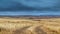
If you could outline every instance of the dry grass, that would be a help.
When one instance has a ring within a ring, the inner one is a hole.
[[[46,19],[42,19],[38,20],[37,18],[37,20],[31,19],[24,19],[18,18],[20,19],[16,18],[0,18],[0,34],[60,34],[60,18],[54,18]]]

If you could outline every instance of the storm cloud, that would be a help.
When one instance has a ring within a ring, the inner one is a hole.
[[[37,10],[41,11],[44,10],[48,10],[53,11],[60,10],[60,0],[0,0],[0,11],[10,11],[23,10]]]

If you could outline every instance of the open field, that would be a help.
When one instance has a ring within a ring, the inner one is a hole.
[[[46,19],[48,18],[44,19],[31,19],[19,18],[15,18],[3,17],[5,18],[1,17],[3,18],[0,17],[0,34],[60,34],[60,18],[52,18]]]

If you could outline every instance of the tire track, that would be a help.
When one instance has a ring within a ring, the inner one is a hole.
[[[46,34],[48,33],[44,32],[45,31],[41,29],[40,26],[36,27],[35,30],[36,34]]]
[[[32,26],[29,26],[25,27],[24,27],[13,32],[15,33],[12,34],[26,34],[26,32],[27,28],[31,27]],[[28,32],[28,31],[27,30],[27,32]]]

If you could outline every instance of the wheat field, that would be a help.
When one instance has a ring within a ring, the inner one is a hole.
[[[43,19],[38,19],[40,20],[36,19],[38,20],[32,19],[26,19],[22,18],[24,19],[20,18],[0,18],[0,34],[60,34],[60,18],[55,18]]]

